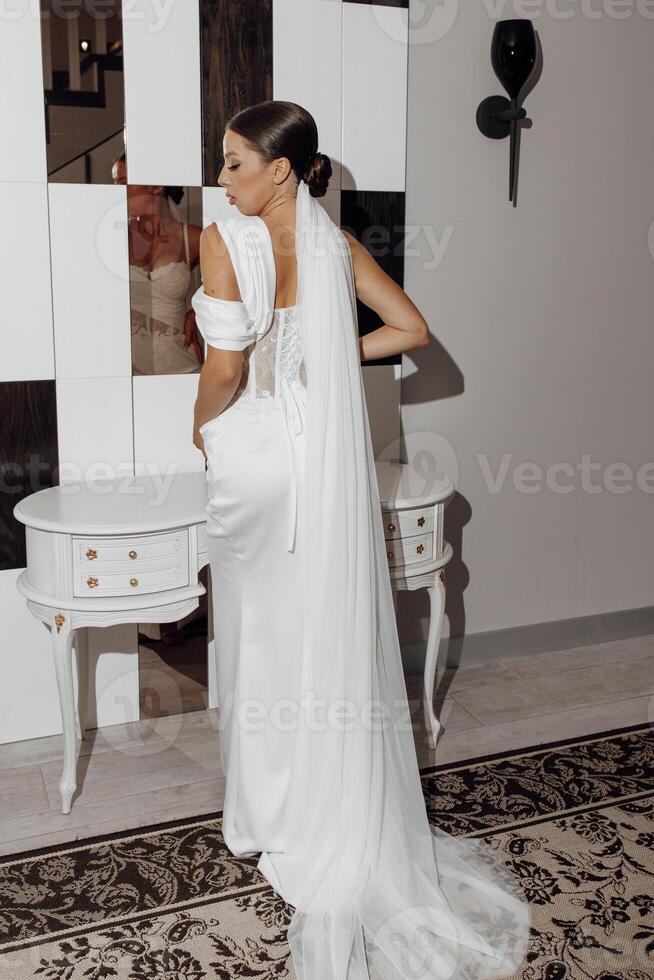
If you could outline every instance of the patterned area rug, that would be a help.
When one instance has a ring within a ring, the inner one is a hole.
[[[533,931],[528,956],[514,980],[654,980],[654,726],[636,726],[579,739],[422,770],[422,781],[431,821],[450,833],[479,837],[501,853],[531,902]],[[285,936],[293,909],[280,900],[256,868],[256,857],[236,860],[223,844],[220,813],[197,819],[180,821],[0,858],[0,978],[7,980],[41,977],[50,980],[203,980],[209,978],[296,979]]]

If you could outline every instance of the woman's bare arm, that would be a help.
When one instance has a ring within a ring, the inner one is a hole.
[[[353,262],[356,294],[360,301],[376,312],[383,322],[382,326],[359,338],[359,343],[362,360],[370,360],[394,355],[427,346],[431,340],[427,322],[407,294],[391,277],[387,275],[374,258],[354,236],[342,230],[350,246]]]
[[[194,444],[203,450],[201,438],[197,431],[204,422],[216,417],[230,401],[238,386],[243,368],[243,352],[219,349],[207,345],[207,355],[199,376],[198,393],[194,409]],[[235,273],[229,254],[215,223],[203,229],[200,238],[200,265],[204,292],[217,298],[231,300],[241,300]]]

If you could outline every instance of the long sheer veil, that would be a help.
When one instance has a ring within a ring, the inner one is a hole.
[[[429,824],[414,745],[395,618],[359,352],[354,274],[349,247],[344,235],[302,180],[297,192],[296,233],[299,317],[307,382],[303,560],[304,571],[302,676],[292,773],[286,816],[288,852],[263,854],[261,866],[294,908],[287,936],[299,980],[411,980],[501,976],[514,972],[523,961],[529,934],[529,905],[506,864],[482,841],[455,837]]]

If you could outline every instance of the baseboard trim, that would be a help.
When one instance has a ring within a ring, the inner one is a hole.
[[[440,641],[438,667],[458,667],[545,652],[566,650],[640,636],[654,633],[654,606],[527,625],[511,628],[445,637]],[[405,674],[423,673],[426,646],[423,642],[401,644]]]

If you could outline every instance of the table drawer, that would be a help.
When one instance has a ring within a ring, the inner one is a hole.
[[[390,567],[417,564],[421,562],[428,561],[433,558],[433,532],[427,534],[415,535],[400,539],[386,539],[387,558]]]
[[[141,594],[187,586],[189,582],[188,561],[185,566],[181,563],[168,567],[137,571],[118,571],[114,568],[102,570],[98,569],[79,574],[75,580],[74,595],[79,596],[99,595],[108,596],[124,596],[134,594]]]
[[[433,530],[434,514],[434,506],[398,511],[383,511],[382,516],[385,539],[415,534],[419,535]]]
[[[165,532],[143,535],[101,537],[73,536],[73,592],[74,596],[105,595],[122,596],[183,587],[189,585],[189,563],[188,530]]]
[[[129,566],[138,566],[141,562],[153,560],[174,562],[179,557],[188,553],[188,529],[179,531],[155,533],[146,535],[139,535],[108,537],[73,536],[73,559],[75,571],[97,568],[101,564],[125,563]]]

